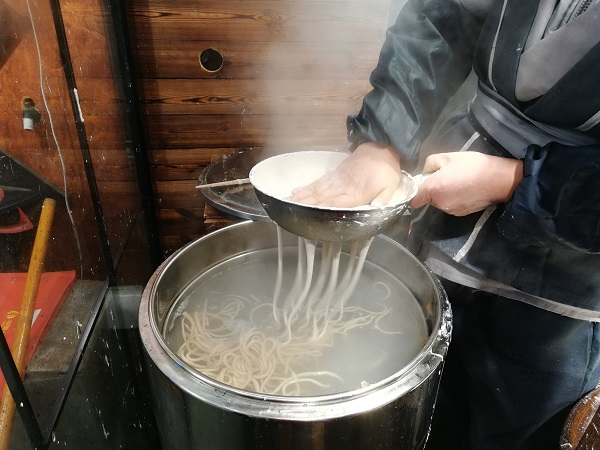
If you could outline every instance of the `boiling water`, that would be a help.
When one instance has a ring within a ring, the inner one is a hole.
[[[418,355],[429,335],[423,313],[413,295],[396,277],[367,260],[355,290],[345,305],[341,322],[363,318],[366,325],[362,326],[360,321],[346,332],[333,335],[331,343],[321,346],[317,355],[309,353],[295,359],[292,369],[298,373],[309,373],[315,376],[331,373],[318,383],[303,383],[299,392],[282,394],[309,396],[330,394],[358,389],[377,382],[399,371]],[[183,313],[216,314],[233,301],[242,302],[244,307],[234,319],[227,322],[227,340],[236,347],[242,336],[253,330],[258,330],[280,342],[289,341],[289,331],[282,319],[276,320],[273,313],[273,293],[276,280],[278,258],[276,249],[257,251],[231,259],[203,273],[178,296],[166,318],[163,335],[169,348],[176,354],[183,341],[181,322]],[[278,304],[278,311],[292,309],[286,302],[286,295],[293,283],[297,265],[297,247],[287,247],[283,253],[283,287]],[[301,310],[291,323],[292,336],[310,324],[305,310]],[[320,250],[316,252],[313,285],[319,272]],[[343,274],[350,257],[343,252],[339,274]],[[332,323],[338,317],[339,311],[331,310],[327,323]],[[376,314],[377,320],[368,319]],[[247,390],[258,390],[246,386]],[[313,312],[308,310],[309,319]]]

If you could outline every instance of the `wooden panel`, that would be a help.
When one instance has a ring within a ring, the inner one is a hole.
[[[32,98],[38,108],[42,113],[42,125],[49,126],[49,118],[48,111],[52,114],[68,117],[71,111],[66,85],[59,87],[46,84],[43,96],[41,92],[39,80],[39,67],[37,59],[32,57],[37,54],[33,40],[25,39],[14,52],[10,59],[0,72],[0,78],[3,100],[0,104],[0,115],[6,116],[8,122],[1,125],[6,130],[14,127],[22,132],[22,110],[21,99],[26,96]],[[47,79],[64,83],[64,72],[54,59],[50,59],[47,55],[47,48],[42,57],[42,74]],[[70,132],[69,126],[65,131]],[[15,73],[16,67],[20,71]],[[62,135],[62,129],[58,133]]]
[[[370,89],[368,78],[376,63],[387,25],[391,1],[281,0],[211,0],[180,2],[171,0],[151,0],[143,2],[131,2],[129,9],[140,76],[140,97],[143,105],[161,228],[161,239],[168,252],[204,231],[210,231],[232,222],[232,218],[205,204],[204,198],[195,188],[199,174],[214,158],[243,150],[291,151],[300,148],[348,148],[345,119],[360,108],[362,98]],[[199,59],[204,49],[215,49],[223,59],[222,69],[211,73],[201,66]],[[94,124],[94,133],[104,139],[106,131]],[[199,216],[197,208],[203,208],[204,214]]]
[[[93,211],[75,127],[49,1],[32,0],[28,3],[16,0],[5,2],[19,12],[25,19],[19,32],[21,39],[0,71],[0,84],[2,88],[2,101],[0,105],[0,146],[11,155],[50,184],[56,187],[59,193],[67,194],[66,198],[59,199],[52,233],[55,237],[45,265],[48,270],[59,270],[76,269],[80,277],[102,278],[105,274]],[[21,99],[26,96],[31,97],[41,112],[41,121],[33,131],[24,131],[22,125]],[[26,269],[26,265],[14,270]],[[28,7],[33,11],[30,17]],[[65,207],[68,199],[69,208]],[[36,222],[38,217],[31,217]],[[66,190],[64,184],[66,178]]]
[[[39,78],[39,66],[33,32],[29,33],[23,44],[30,49],[18,60],[19,72],[17,76],[12,70],[1,75],[16,79],[20,83],[2,82],[4,93],[8,93],[17,98],[25,94],[32,96],[42,112],[42,124],[32,133],[24,133],[20,128],[20,111],[17,102],[3,102],[1,107],[9,119],[2,122],[1,140],[33,170],[37,171],[62,190],[63,180],[60,157],[64,163],[71,208],[83,251],[84,265],[96,266],[100,260],[96,225],[77,135],[74,125],[74,118],[66,88],[63,69],[56,43],[56,34],[48,2],[33,2],[32,6],[33,18],[41,51],[41,60],[45,84],[44,97],[40,93]],[[102,1],[85,0],[79,5],[86,8],[86,14],[76,17],[69,13],[69,6],[74,3],[67,1],[61,2],[62,14],[69,41],[70,53],[77,78],[78,93],[86,127],[93,130],[87,136],[93,164],[97,175],[128,180],[134,178],[132,173],[126,174],[129,162],[123,150],[119,153],[114,151],[116,147],[102,147],[102,142],[113,142],[122,149],[125,139],[117,112],[120,104],[115,93],[110,56],[107,47],[107,36],[106,12],[102,8]],[[96,128],[105,130],[110,139],[95,140],[94,123]],[[102,270],[92,266],[89,273],[94,277],[103,277]],[[56,147],[50,128],[51,118],[61,151]],[[86,76],[101,76],[107,77],[87,85]],[[104,212],[119,211],[113,204],[103,204]],[[66,248],[57,254],[73,257],[71,249]],[[112,231],[113,236],[127,236],[121,229]],[[111,239],[116,253],[119,249],[117,239]],[[116,223],[121,221],[105,217],[105,223]],[[28,77],[32,78],[33,83],[26,91]],[[86,252],[94,247],[96,254],[91,255]],[[24,7],[23,2],[18,2],[20,7]],[[47,107],[42,101],[45,96]],[[68,220],[65,230],[69,230]]]
[[[206,231],[204,230],[200,232],[194,232],[191,229],[189,234],[183,235],[169,235],[161,234],[161,244],[165,250],[165,254],[167,255],[187,244],[192,241],[201,237],[205,235]]]
[[[82,115],[91,163],[93,167],[103,215],[102,222],[106,227],[109,248],[114,257],[121,254],[124,246],[129,246],[129,252],[135,254],[148,254],[148,246],[144,243],[140,249],[131,249],[131,232],[137,218],[141,216],[141,204],[131,146],[128,137],[127,120],[123,97],[116,51],[117,47],[112,24],[112,15],[106,0],[60,0],[62,18],[64,22],[77,89],[78,107]]]
[[[182,209],[162,209],[160,215],[161,220],[169,222],[178,221],[182,217],[201,219],[204,217],[204,212],[205,208],[201,207],[196,208]]]
[[[89,78],[104,78],[111,79],[115,74],[111,52],[111,41],[113,34],[111,28],[111,16],[104,0],[61,0],[60,5],[62,17],[68,32],[69,50],[78,84]]]
[[[208,231],[214,231],[220,228],[245,220],[223,212],[215,208],[206,202],[204,210],[204,222],[206,227]]]
[[[197,165],[202,166],[206,165],[223,156],[231,154],[237,151],[248,150],[244,148],[235,149],[226,147],[224,148],[202,148],[180,149],[171,149],[167,150],[159,149],[154,150],[151,154],[151,160],[154,165],[160,165],[166,167],[195,166]]]
[[[125,102],[119,88],[121,81],[119,78],[103,78],[99,77],[91,78],[82,78],[77,79],[78,98],[84,119],[87,123],[88,116],[96,115],[119,117]],[[102,117],[98,119],[103,122],[108,120],[110,124],[111,117]],[[122,125],[116,128],[118,131],[122,131]]]
[[[133,156],[127,154],[125,150],[121,148],[100,148],[90,149],[92,165],[93,163],[96,180],[103,181],[132,181],[137,179],[134,166]]]
[[[178,116],[148,116],[148,130],[151,148],[164,149],[179,149],[203,147],[227,147],[236,148],[240,145],[254,147],[291,147],[332,146],[347,147],[346,132],[346,113],[338,116],[330,115],[301,115],[287,116],[253,115],[238,116],[234,115]]]
[[[363,80],[367,80],[377,61],[381,43],[377,42],[345,42],[341,43],[315,42],[308,43],[272,42],[222,41],[155,40],[138,42],[136,49],[138,66],[141,76],[147,78],[163,78],[192,79],[213,78],[217,75],[202,68],[199,61],[200,54],[206,49],[213,49],[219,52],[223,59],[223,67],[218,73],[218,78],[257,79],[332,79],[345,80],[349,78]]]
[[[354,111],[358,109],[364,95],[369,89],[369,83],[364,80],[357,81],[351,80],[343,82],[339,80],[270,80],[264,83],[254,80],[236,80],[202,79],[198,80],[152,80],[143,83],[143,94],[146,111],[151,114],[191,114],[237,114],[241,115],[260,114],[286,115],[307,114],[321,115],[326,114],[338,115],[340,111]]]
[[[136,40],[185,40],[189,41],[204,40],[208,37],[214,40],[268,42],[278,41],[295,42],[380,42],[387,23],[389,1],[347,2],[325,1],[255,1],[249,0],[239,1],[231,0],[184,2],[159,0],[146,2],[131,2],[131,15],[135,24]]]
[[[201,218],[192,221],[187,220],[183,217],[179,217],[177,220],[171,223],[167,222],[161,218],[161,242],[166,251],[170,253],[176,250],[192,241],[197,239],[209,232]]]
[[[156,192],[160,229],[161,244],[167,255],[191,241],[207,233],[203,214],[205,203],[204,197],[195,189],[196,181],[181,180],[180,181],[156,182]]]
[[[25,25],[27,19],[3,0],[0,0],[0,69],[7,62],[14,50],[20,42],[22,31]]]
[[[164,150],[160,149],[152,151],[150,156],[154,174],[154,180],[161,181],[189,179],[197,180],[204,168],[211,163],[214,158],[220,158],[225,155],[231,154],[238,151],[242,151],[244,149],[222,148],[208,148],[206,149],[174,149]]]
[[[193,210],[197,208],[203,208],[204,204],[204,197],[195,187],[197,183],[195,180],[177,180],[165,182],[156,182],[156,194],[158,203],[162,209],[178,209]]]
[[[126,138],[125,130],[122,127],[123,122],[118,120],[116,118],[108,120],[107,116],[97,115],[85,115],[85,124],[88,141],[90,148],[123,148],[125,144]]]

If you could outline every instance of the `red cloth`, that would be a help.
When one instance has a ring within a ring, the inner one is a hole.
[[[74,282],[76,274],[74,270],[63,272],[51,272],[43,273],[41,277],[28,344],[28,350],[25,360],[25,365],[29,363],[45,333],[56,316]],[[0,315],[1,327],[9,347],[12,347],[23,295],[27,273],[0,273]],[[5,379],[0,372],[0,392]]]

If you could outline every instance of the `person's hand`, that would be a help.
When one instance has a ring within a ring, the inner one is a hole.
[[[509,200],[522,177],[522,161],[488,155],[471,151],[457,153],[443,153],[431,155],[426,159],[423,169],[423,173],[431,173],[420,186],[418,192],[411,202],[413,209],[429,204],[451,215],[462,216],[483,210],[489,206]]]
[[[295,188],[290,199],[295,202],[318,206],[341,207],[351,207],[363,205],[379,205],[388,203],[401,180],[400,158],[392,148],[384,148],[371,143],[361,145],[333,171],[307,186]]]

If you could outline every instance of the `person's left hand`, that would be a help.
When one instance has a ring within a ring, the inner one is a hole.
[[[423,169],[423,173],[431,173],[420,186],[418,192],[411,202],[413,209],[429,204],[451,215],[462,216],[483,210],[489,206],[509,200],[516,187],[522,178],[522,162],[518,160],[487,155],[477,152],[470,151],[455,153],[443,153],[431,155],[426,159]]]

